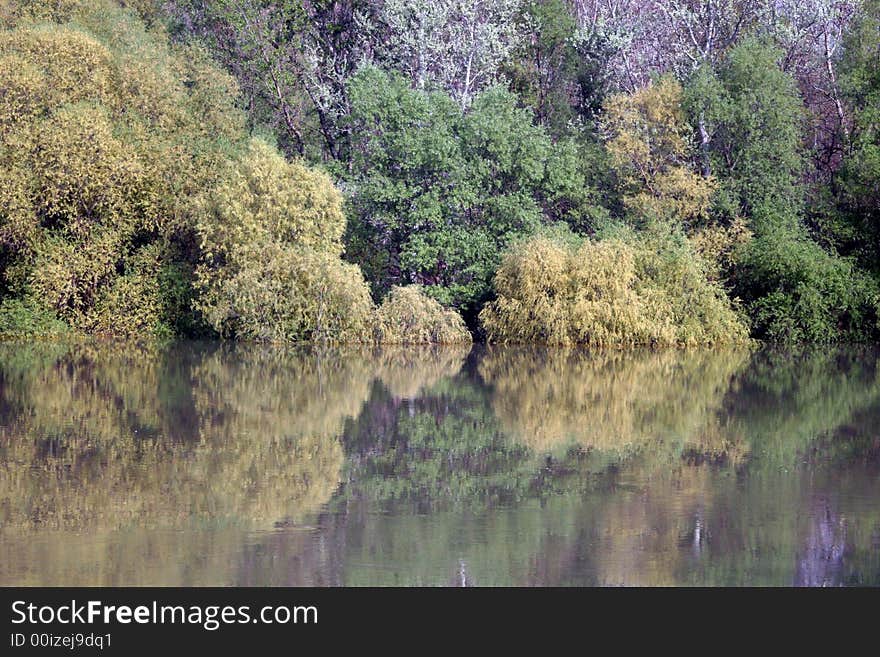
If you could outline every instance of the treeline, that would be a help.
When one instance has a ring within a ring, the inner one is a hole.
[[[118,0],[0,1],[0,335],[49,335],[72,332],[140,337],[217,335],[240,339],[363,342],[460,342],[474,334],[491,341],[566,344],[713,344],[758,339],[787,342],[876,340],[880,292],[880,2],[873,0],[744,1],[428,0]]]

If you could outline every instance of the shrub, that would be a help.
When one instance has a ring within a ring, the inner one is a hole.
[[[864,340],[876,335],[878,289],[876,283],[857,270],[850,261],[828,253],[804,234],[794,230],[778,229],[762,233],[751,242],[743,253],[736,277],[736,289],[746,303],[755,337],[778,342],[801,342],[805,341],[825,343],[843,340]]]
[[[4,299],[0,305],[0,338],[50,338],[59,337],[69,332],[69,327],[52,314],[30,299]]]
[[[212,184],[223,162],[244,136],[244,116],[235,106],[236,87],[231,78],[218,71],[197,49],[171,46],[162,30],[148,31],[135,14],[108,0],[39,0],[29,3],[11,2],[2,19],[9,28],[0,32],[0,248],[4,293],[33,301],[77,330],[127,335],[148,334],[188,323],[160,319],[176,301],[162,297],[170,289],[161,284],[159,271],[192,269],[193,202],[196,190]]]
[[[443,308],[436,300],[426,296],[419,286],[393,287],[376,312],[376,342],[387,344],[445,344],[470,343],[472,339],[460,315],[453,310]]]
[[[195,274],[200,295],[195,304],[213,328],[223,335],[247,339],[280,341],[325,340],[340,342],[369,341],[373,304],[359,268],[340,260],[345,219],[342,210],[342,198],[327,175],[294,162],[290,163],[263,141],[253,140],[243,157],[228,172],[224,180],[202,199],[198,228],[203,258]]]
[[[198,225],[204,255],[208,260],[221,261],[239,246],[246,243],[275,241],[329,253],[338,257],[342,251],[341,239],[345,228],[345,217],[342,206],[342,197],[328,176],[297,161],[287,162],[279,152],[263,140],[253,138],[242,156],[228,171],[226,176],[202,201]]]
[[[519,244],[505,258],[495,278],[496,300],[488,304],[479,315],[489,341],[520,343],[611,345],[642,344],[674,345],[706,344],[745,341],[748,334],[721,290],[707,280],[701,262],[685,239],[653,235],[582,242],[579,247],[566,244],[557,238],[539,236]]]
[[[745,245],[752,239],[753,233],[742,218],[736,218],[727,225],[723,226],[717,224],[705,226],[696,230],[689,238],[695,250],[705,262],[708,276],[710,280],[727,280],[736,264],[736,259]]]
[[[361,342],[370,340],[370,323],[373,307],[366,284],[359,269],[331,255],[269,241],[265,244],[256,243],[239,247],[223,272],[199,272],[202,289],[198,304],[209,324],[222,335],[251,340],[290,341],[326,340],[336,342]]]

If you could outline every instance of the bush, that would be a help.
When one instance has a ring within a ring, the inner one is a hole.
[[[342,206],[342,197],[328,176],[297,161],[287,162],[278,151],[263,140],[253,138],[242,156],[213,190],[202,199],[198,227],[205,258],[220,262],[242,244],[273,241],[300,246],[338,256],[342,253],[342,236],[345,229],[345,217]]]
[[[0,303],[0,338],[50,338],[59,337],[69,332],[69,327],[52,314],[30,299],[7,299]]]
[[[453,310],[445,309],[435,300],[425,295],[419,286],[393,287],[376,312],[376,341],[385,344],[445,344],[470,343],[472,339],[460,315]]]
[[[736,277],[736,289],[745,301],[755,337],[778,342],[814,342],[825,343],[843,340],[866,340],[876,335],[878,289],[876,283],[857,270],[850,261],[828,253],[804,234],[793,230],[779,229],[760,234],[744,250]]]
[[[201,200],[202,211],[197,224],[203,256],[196,273],[199,296],[196,305],[211,326],[222,335],[246,339],[282,341],[326,340],[338,342],[369,341],[373,304],[359,268],[340,260],[345,222],[341,196],[327,175],[294,162],[290,163],[266,143],[255,139],[240,160],[229,170],[224,180]]]
[[[742,218],[736,218],[728,225],[724,226],[716,224],[702,227],[693,232],[689,238],[695,250],[705,262],[709,279],[726,281],[729,277],[736,264],[736,259],[744,246],[748,244],[754,235]]]
[[[234,258],[223,272],[212,272],[210,280],[203,269],[200,273],[203,288],[198,304],[209,324],[223,336],[249,340],[359,342],[369,341],[373,306],[367,286],[359,269],[331,255],[297,247],[270,242],[245,245],[236,250]]]
[[[149,31],[135,14],[108,0],[39,0],[29,3],[11,2],[2,19],[10,27],[0,33],[0,249],[3,254],[1,269],[5,294],[29,299],[79,331],[148,336],[188,322],[169,321],[161,315],[176,301],[162,297],[168,289],[159,272],[192,270],[193,202],[195,192],[211,184],[244,134],[244,115],[235,107],[236,87],[231,78],[218,71],[197,49],[171,46],[162,30]]]
[[[748,339],[746,329],[719,288],[707,280],[700,260],[683,237],[653,235],[582,242],[578,247],[553,237],[539,236],[519,244],[505,258],[495,278],[496,299],[482,310],[480,319],[489,341],[513,343],[612,345],[654,344],[659,345],[684,345],[738,342]]]

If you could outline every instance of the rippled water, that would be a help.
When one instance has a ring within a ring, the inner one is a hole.
[[[880,585],[880,383],[877,350],[860,348],[783,351],[647,351],[637,353],[499,349],[310,350],[186,343],[156,350],[104,345],[0,344],[0,585]]]

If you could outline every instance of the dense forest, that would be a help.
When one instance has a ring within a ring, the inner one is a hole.
[[[880,0],[78,0],[0,0],[0,335],[7,337],[114,336],[127,338],[220,337],[246,340],[417,343],[494,342],[605,345],[701,345],[763,340],[778,342],[872,341],[880,336]]]

